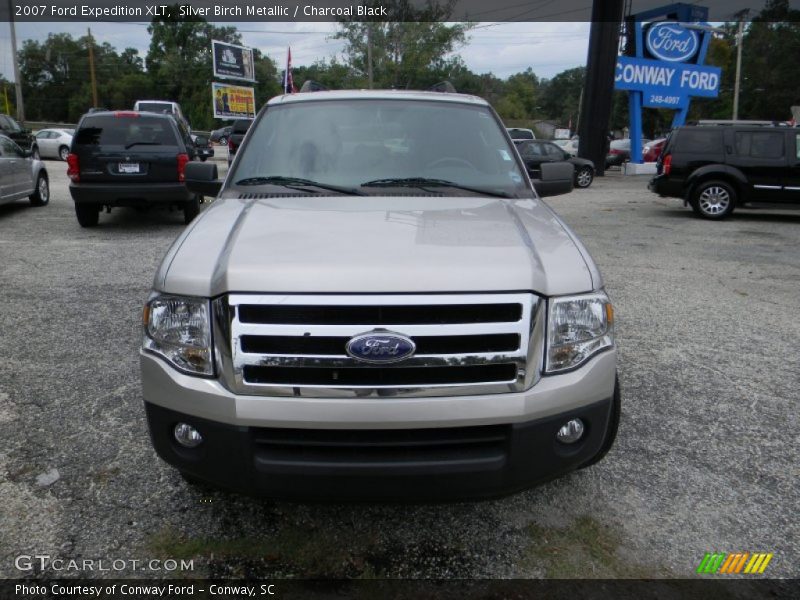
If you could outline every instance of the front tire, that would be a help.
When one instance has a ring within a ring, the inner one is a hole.
[[[69,148],[66,146],[61,146],[59,149],[59,158],[63,161],[67,161],[67,158],[70,152]]]
[[[186,202],[183,208],[185,225],[191,223],[198,215],[200,211],[200,198],[196,195]]]
[[[733,213],[737,200],[737,192],[728,182],[717,180],[712,180],[701,183],[694,188],[690,201],[692,207],[697,215],[710,220],[720,220],[728,217]]]
[[[592,184],[593,180],[594,173],[592,168],[588,166],[584,166],[579,169],[576,173],[575,178],[575,186],[579,188],[588,188]]]
[[[76,216],[80,226],[86,228],[98,226],[100,209],[101,207],[89,204],[77,204],[76,202],[75,207]]]
[[[48,205],[50,197],[49,182],[45,173],[39,173],[37,178],[36,187],[33,194],[28,197],[31,205],[38,207]]]

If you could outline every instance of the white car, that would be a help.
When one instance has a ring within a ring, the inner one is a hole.
[[[578,150],[578,140],[568,140],[560,139],[552,141],[561,148],[565,152],[571,156],[577,156]]]
[[[36,135],[36,142],[39,149],[40,158],[57,158],[66,162],[71,147],[74,129],[62,129],[50,128],[40,130]]]

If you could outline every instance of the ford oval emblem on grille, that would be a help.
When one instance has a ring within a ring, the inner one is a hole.
[[[416,349],[415,343],[409,338],[403,335],[387,331],[377,330],[355,336],[349,340],[346,346],[346,351],[349,356],[362,362],[383,364],[388,363],[399,362],[412,356]]]

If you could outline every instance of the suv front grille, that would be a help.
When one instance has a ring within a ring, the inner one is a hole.
[[[214,301],[216,351],[224,383],[235,393],[277,396],[344,397],[456,395],[521,391],[534,384],[540,371],[543,342],[543,302],[531,293],[512,294],[313,296],[231,294]],[[417,348],[412,356],[396,363],[370,364],[349,356],[345,348],[352,337],[375,331],[397,333],[412,339]]]

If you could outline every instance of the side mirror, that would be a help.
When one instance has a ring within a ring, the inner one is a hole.
[[[572,192],[574,188],[574,166],[568,162],[552,162],[541,164],[541,179],[533,179],[532,181],[539,196],[543,197],[547,197],[565,194]]]
[[[33,151],[30,149],[21,149],[21,156],[24,158],[29,158],[33,156]]]
[[[196,136],[194,143],[195,146],[200,147],[204,147],[208,146],[209,142],[209,141],[208,137],[204,136]]]
[[[188,162],[185,167],[185,181],[187,189],[191,192],[202,195],[216,197],[221,189],[223,181],[218,178],[218,172],[217,165],[212,162]]]

